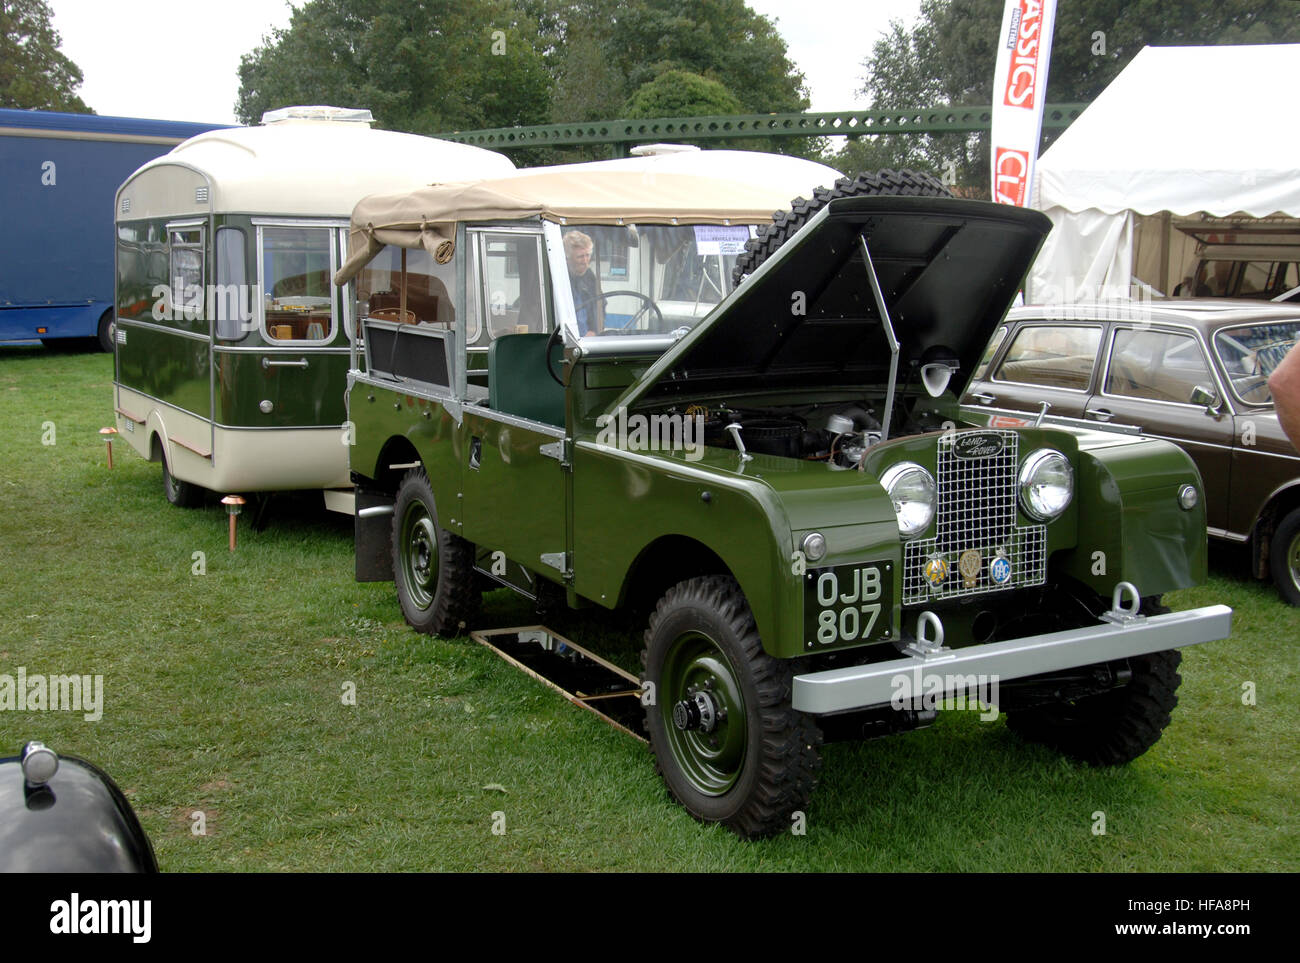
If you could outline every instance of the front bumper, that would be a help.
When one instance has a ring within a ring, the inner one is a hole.
[[[1098,625],[949,650],[941,649],[868,665],[852,666],[798,675],[794,678],[792,702],[795,710],[818,715],[889,705],[901,678],[940,678],[945,695],[964,691],[963,677],[982,676],[1005,681],[1223,639],[1230,634],[1232,609],[1220,604],[1184,611],[1144,617],[1121,623],[1102,621]]]

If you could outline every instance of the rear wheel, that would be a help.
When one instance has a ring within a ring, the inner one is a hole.
[[[1270,570],[1274,581],[1285,600],[1293,606],[1300,606],[1300,508],[1296,508],[1285,516],[1274,531],[1270,544]]]
[[[679,583],[664,595],[651,618],[643,658],[646,681],[654,687],[647,711],[647,727],[659,771],[670,793],[699,820],[722,823],[744,837],[768,836],[790,828],[792,814],[806,806],[815,783],[821,734],[813,719],[791,708],[792,664],[765,654],[752,614],[737,583],[728,577],[701,577]]]
[[[105,311],[98,321],[96,339],[100,350],[106,353],[112,353],[114,349],[114,328],[113,311]]]
[[[1143,754],[1158,741],[1171,720],[1171,713],[1178,703],[1176,692],[1181,680],[1178,670],[1182,657],[1177,649],[1128,658],[1131,676],[1126,685],[1077,699],[1006,712],[1008,728],[1022,738],[1042,744],[1092,765],[1107,766],[1125,764]],[[1140,611],[1148,616],[1171,611],[1153,598],[1144,600]]]
[[[401,484],[396,500],[393,525],[393,568],[399,602],[406,622],[419,632],[449,636],[459,635],[476,612],[480,596],[473,566],[474,556],[472,545],[440,527],[429,479],[422,468],[408,471]]]

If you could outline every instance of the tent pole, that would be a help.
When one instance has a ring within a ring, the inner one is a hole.
[[[1165,210],[1160,217],[1161,230],[1160,261],[1160,281],[1159,290],[1167,296],[1171,291],[1169,272],[1170,248],[1171,213]]]

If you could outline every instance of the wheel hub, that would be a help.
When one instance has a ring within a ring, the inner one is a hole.
[[[705,691],[699,691],[678,702],[673,708],[672,715],[674,724],[680,731],[700,730],[706,733],[713,733],[718,720],[718,709],[709,693]]]
[[[722,795],[733,786],[743,770],[748,740],[748,726],[740,684],[733,669],[715,642],[702,632],[686,631],[672,643],[666,656],[660,683],[664,698],[665,734],[668,746],[683,775],[697,792],[707,795]]]
[[[423,506],[412,506],[405,519],[405,531],[402,555],[402,565],[405,572],[407,586],[414,604],[418,609],[426,609],[432,602],[438,579],[437,534],[431,517],[423,510]]]

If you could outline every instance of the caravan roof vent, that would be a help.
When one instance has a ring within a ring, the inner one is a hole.
[[[701,149],[695,145],[662,143],[644,144],[633,148],[629,151],[630,155],[640,157],[689,152],[697,152]]]
[[[323,105],[312,106],[290,106],[264,112],[261,123],[265,125],[299,121],[356,123],[370,125],[374,123],[373,115],[369,109],[345,108]]]

